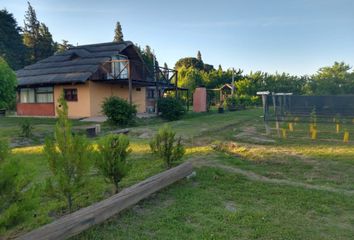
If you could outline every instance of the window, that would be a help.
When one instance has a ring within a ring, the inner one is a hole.
[[[39,103],[53,103],[53,88],[51,87],[40,87],[35,89],[36,95],[36,102]]]
[[[53,103],[53,87],[40,87],[36,88],[21,88],[20,91],[20,99],[19,99],[21,103]]]
[[[154,99],[155,97],[155,90],[153,89],[147,89],[147,98],[150,99]]]
[[[138,87],[137,86],[136,91],[141,91],[141,89],[142,88]]]
[[[117,55],[112,57],[112,74],[115,78],[120,79],[127,79],[128,77],[128,70],[127,61],[122,61],[124,60],[128,60],[126,56],[122,55]],[[122,60],[120,61],[113,61],[115,60]]]
[[[20,90],[20,102],[23,103],[35,103],[35,89],[33,88],[23,88],[21,89]]]
[[[66,101],[78,101],[77,89],[64,89],[64,97]]]

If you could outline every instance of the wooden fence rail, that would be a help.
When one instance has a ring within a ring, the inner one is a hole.
[[[18,239],[36,240],[49,239],[66,239],[75,235],[87,229],[92,226],[102,222],[123,210],[133,205],[157,191],[191,174],[193,170],[193,166],[189,161],[176,167],[163,172],[125,189],[109,198],[65,216],[49,224],[43,226],[19,237]]]

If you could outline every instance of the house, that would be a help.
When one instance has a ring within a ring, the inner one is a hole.
[[[177,84],[177,73],[173,70],[164,70],[164,72],[155,66],[156,71],[152,72],[144,62],[139,52],[131,41],[126,41],[118,43],[114,42],[79,46],[71,48],[64,52],[50,57],[28,66],[16,72],[18,80],[18,90],[17,115],[36,116],[56,116],[57,99],[63,94],[68,104],[69,110],[69,117],[74,118],[101,116],[101,106],[104,99],[110,96],[118,96],[127,100],[132,104],[136,105],[138,113],[150,112],[154,112],[157,98],[163,95],[163,91],[172,90],[179,90],[171,82],[174,77]],[[172,76],[167,79],[166,76]]]

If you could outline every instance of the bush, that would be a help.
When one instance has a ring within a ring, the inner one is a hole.
[[[98,146],[99,153],[96,161],[96,165],[106,180],[114,184],[116,194],[119,190],[118,185],[122,178],[125,177],[129,170],[129,166],[126,160],[131,151],[129,148],[129,141],[127,137],[123,134],[115,135],[112,134],[107,136],[102,139]]]
[[[237,108],[239,104],[239,100],[238,99],[235,95],[232,95],[226,98],[226,105],[228,109],[228,110],[233,111],[237,109],[235,108]]]
[[[9,145],[7,141],[1,140],[0,141],[0,164],[5,161],[6,158],[10,152]]]
[[[161,114],[161,117],[170,121],[177,120],[181,118],[186,112],[184,107],[181,101],[175,98],[171,97],[165,97],[167,98],[163,98],[159,99],[158,104],[158,110]]]
[[[17,83],[16,75],[15,74],[3,58],[0,57],[0,109],[13,109],[16,104],[16,91],[15,91]]]
[[[27,119],[23,121],[22,121],[20,126],[21,134],[19,134],[23,137],[24,137],[28,138],[32,136],[32,133],[33,127],[28,119]]]
[[[82,188],[85,183],[85,176],[89,169],[90,158],[89,160],[91,147],[84,136],[76,135],[72,134],[71,122],[68,118],[68,106],[62,94],[59,100],[59,105],[62,108],[57,108],[59,118],[55,128],[54,139],[48,139],[47,137],[44,147],[44,152],[48,159],[50,169],[52,176],[47,179],[47,189],[50,194],[61,199],[65,199],[70,212],[72,211],[74,196]]]
[[[109,122],[113,124],[122,125],[120,126],[125,126],[132,123],[133,122],[137,112],[136,107],[135,105],[131,105],[125,100],[121,98],[115,96],[111,96],[111,97],[105,99],[102,106],[102,111],[107,117]]]
[[[5,159],[10,152],[7,142],[3,141],[0,141],[0,199],[0,233],[1,233],[25,220],[25,219],[29,214],[30,210],[33,209],[33,202],[32,197],[27,197],[30,190],[26,189],[28,185],[28,181],[22,178],[23,174],[20,174],[21,165],[15,160],[13,160],[5,163]]]
[[[164,161],[167,167],[168,168],[172,167],[174,163],[180,160],[183,156],[185,152],[185,150],[181,143],[181,138],[176,139],[175,137],[176,133],[167,125],[166,125],[162,128],[160,128],[158,132],[154,137],[150,143],[150,145],[151,151]]]

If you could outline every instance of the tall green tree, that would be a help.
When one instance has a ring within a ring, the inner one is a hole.
[[[16,98],[16,87],[17,83],[16,76],[12,69],[9,66],[4,59],[0,57],[0,109],[13,109],[15,108]]]
[[[114,42],[121,42],[125,40],[122,38],[124,38],[121,25],[119,21],[117,21],[115,29]]]
[[[351,67],[343,62],[335,62],[332,66],[328,66],[320,68],[318,72],[312,76],[309,84],[312,94],[321,95],[327,95],[350,94],[354,94],[354,73],[350,71]]]
[[[16,70],[22,68],[25,62],[25,47],[23,44],[21,34],[21,28],[18,26],[16,21],[12,14],[7,11],[8,10],[2,9],[4,10],[0,10],[0,57],[4,58],[11,68]]]
[[[55,44],[50,33],[48,28],[45,24],[38,21],[36,13],[34,9],[28,1],[28,10],[26,11],[24,23],[23,40],[24,44],[27,48],[27,54],[26,63],[31,64],[40,60],[47,57],[51,56],[55,51],[55,47],[54,49]]]
[[[48,27],[43,23],[41,23],[40,26],[39,31],[40,33],[39,38],[39,42],[38,46],[39,50],[39,59],[43,59],[53,55],[55,51],[56,51],[54,42],[52,36],[52,35],[49,31]]]

